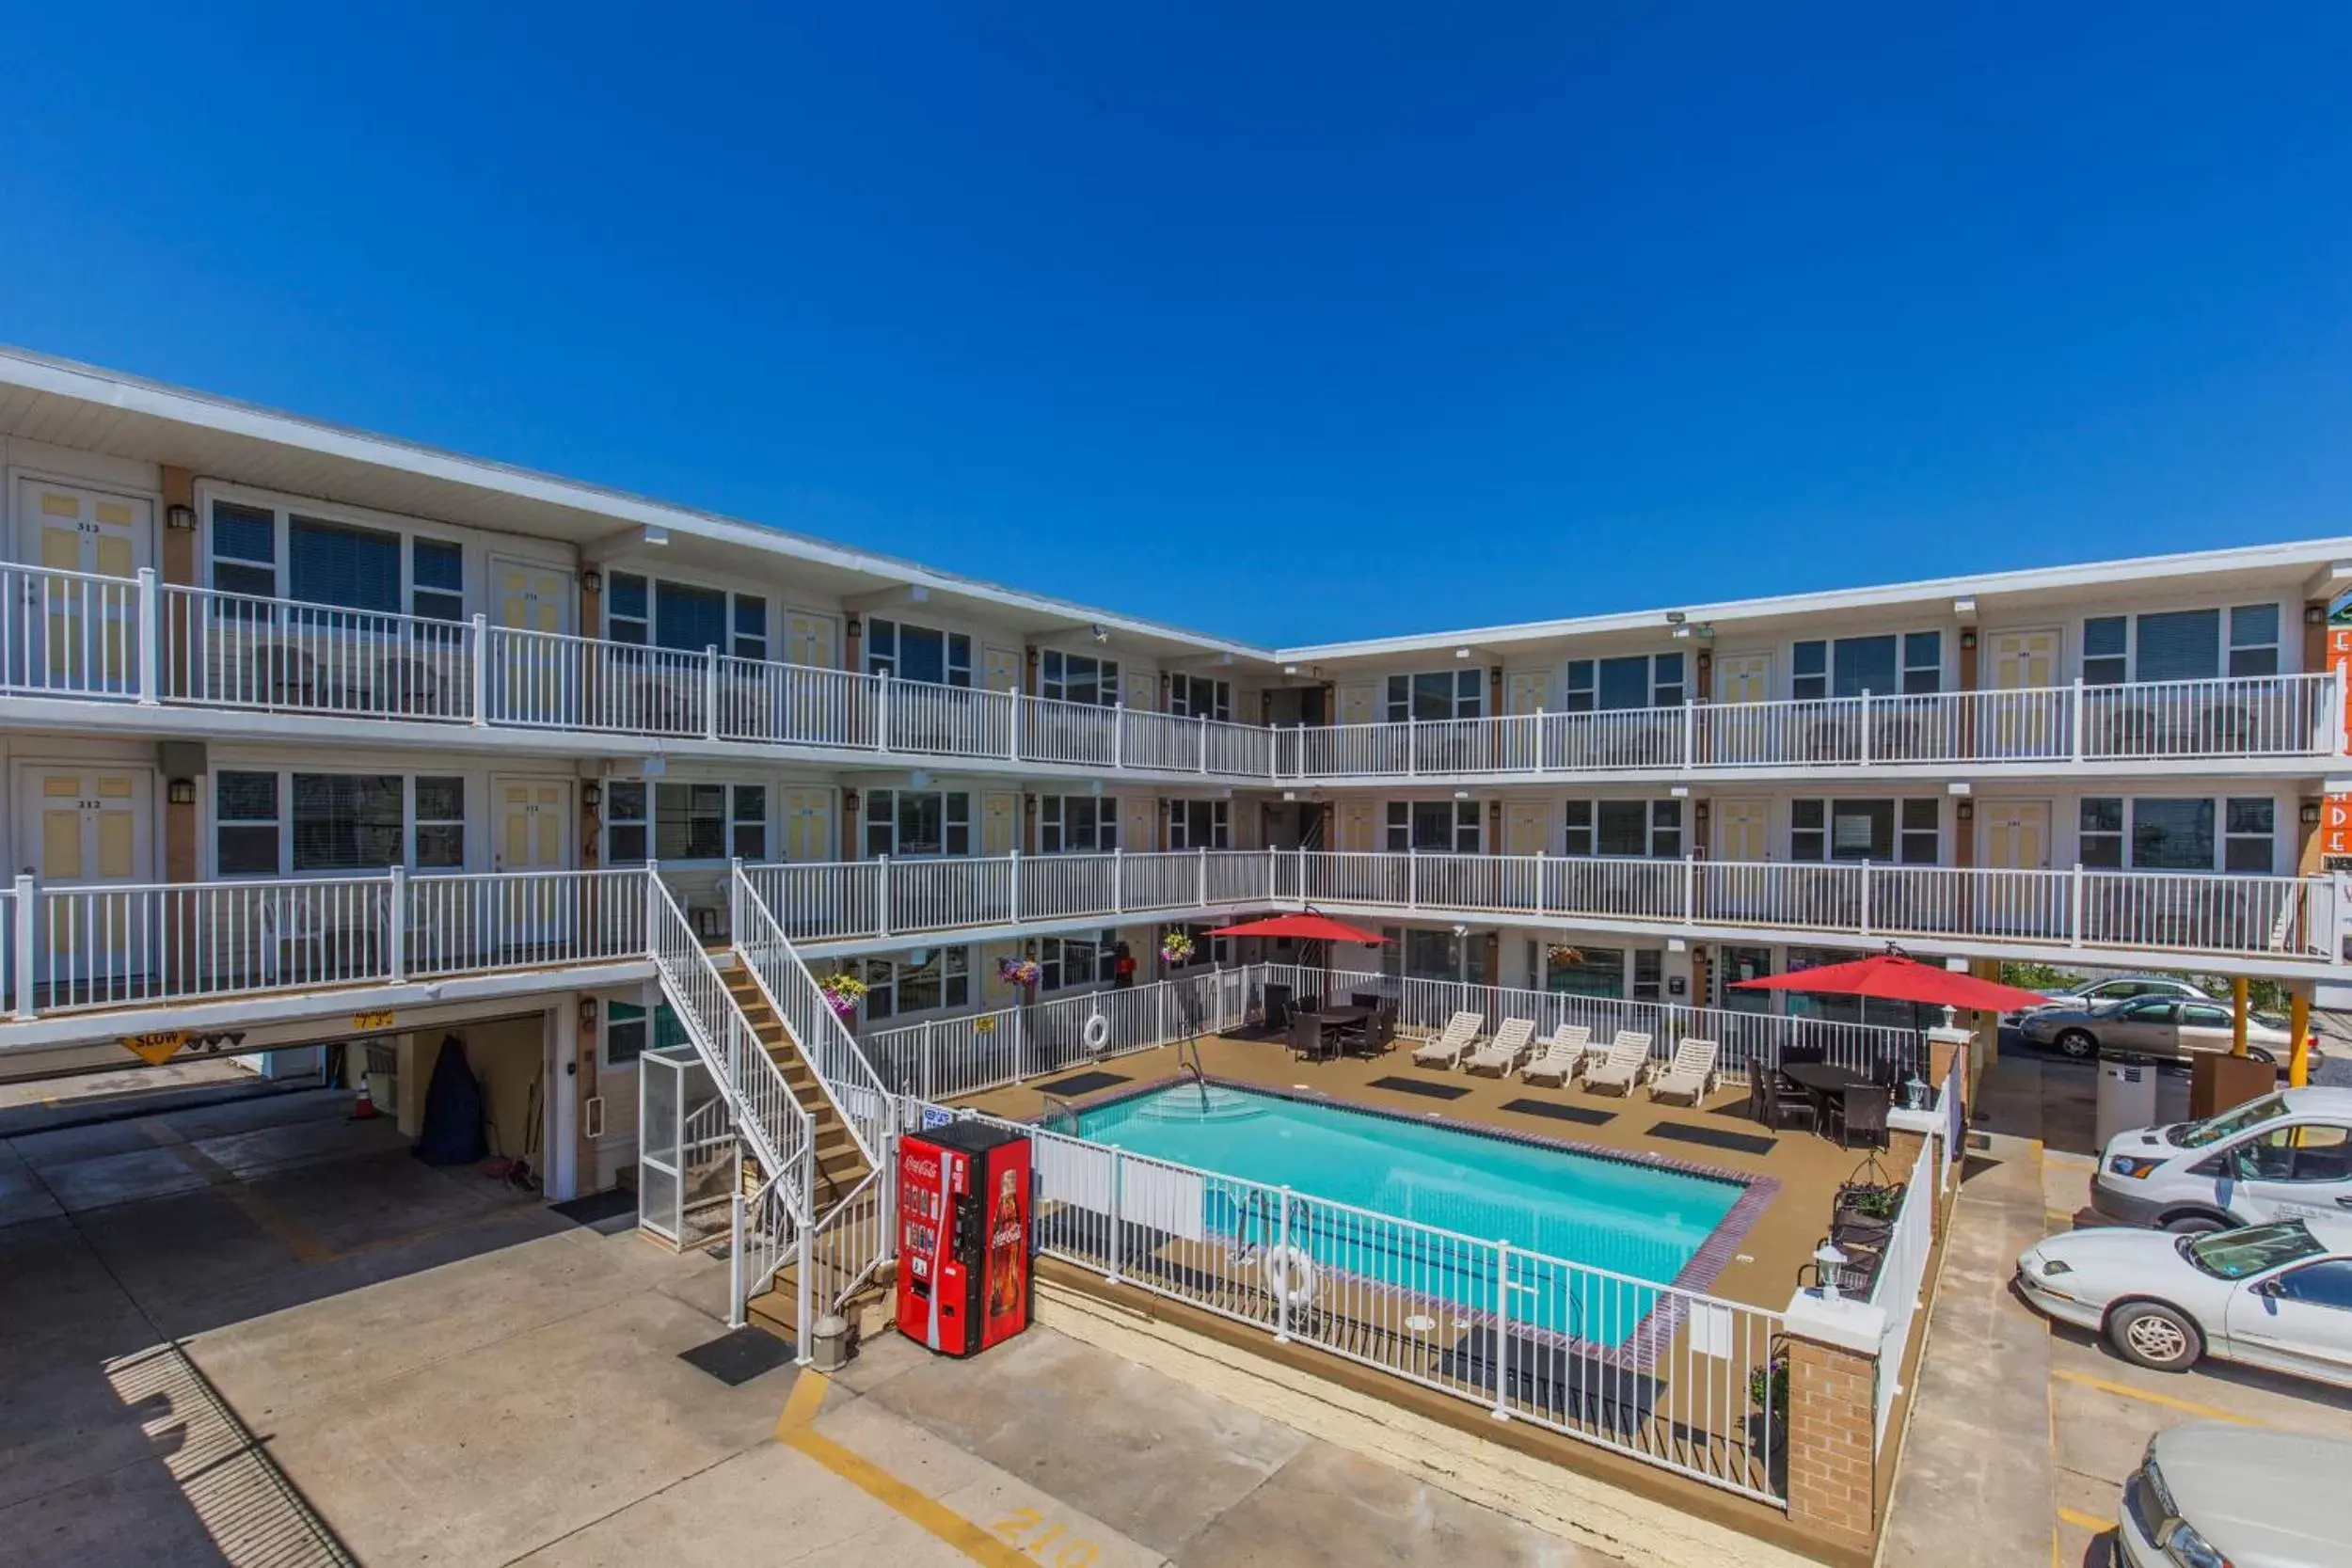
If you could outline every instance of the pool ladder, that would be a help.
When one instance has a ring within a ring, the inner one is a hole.
[[[1205,1071],[1200,1055],[1197,1038],[1185,1037],[1176,1041],[1180,1074],[1189,1074],[1198,1085],[1202,1112],[1205,1116],[1210,1108]]]
[[[1037,1124],[1049,1131],[1053,1130],[1057,1117],[1066,1121],[1068,1135],[1080,1136],[1081,1124],[1079,1115],[1073,1104],[1064,1097],[1041,1090],[1044,1110]]]

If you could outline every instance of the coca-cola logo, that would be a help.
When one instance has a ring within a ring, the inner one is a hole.
[[[939,1175],[939,1165],[937,1161],[909,1154],[905,1159],[903,1167],[906,1173],[918,1180],[935,1183]]]
[[[1002,1246],[1010,1245],[1018,1243],[1023,1237],[1023,1227],[1017,1220],[999,1227],[993,1235],[992,1242],[992,1245]]]

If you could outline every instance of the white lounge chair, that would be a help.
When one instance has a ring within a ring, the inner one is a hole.
[[[1653,1037],[1650,1033],[1620,1029],[1616,1034],[1603,1061],[1588,1069],[1585,1078],[1586,1087],[1629,1097],[1644,1074]]]
[[[1683,1100],[1694,1107],[1714,1088],[1720,1047],[1714,1040],[1692,1037],[1680,1039],[1672,1061],[1652,1077],[1648,1087],[1652,1101],[1673,1099]]]
[[[1534,1025],[1532,1020],[1516,1018],[1504,1021],[1489,1042],[1470,1054],[1463,1064],[1468,1072],[1505,1078],[1531,1051]]]
[[[1541,1050],[1522,1069],[1522,1080],[1528,1084],[1544,1083],[1564,1086],[1581,1070],[1590,1045],[1590,1028],[1580,1024],[1563,1024],[1557,1026]]]
[[[1441,1034],[1413,1050],[1412,1058],[1417,1066],[1454,1067],[1476,1039],[1483,1022],[1483,1014],[1466,1010],[1454,1013]]]

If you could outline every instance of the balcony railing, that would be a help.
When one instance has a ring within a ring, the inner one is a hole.
[[[128,578],[0,565],[0,691],[14,694],[458,725],[647,736],[1271,783],[1605,776],[1916,766],[1982,768],[2184,760],[2332,757],[2344,752],[2342,686],[2331,673],[2106,686],[1893,695],[1278,729],[758,660],[489,626],[161,585],[151,569]]]
[[[1754,930],[1761,940],[1951,942],[2050,958],[2084,951],[2344,968],[2348,879],[1900,865],[1254,850],[1203,850],[1128,855],[1017,856],[743,865],[742,883],[773,922],[762,931],[799,945],[978,934],[1042,924],[1185,919],[1249,908],[1315,906],[1413,922],[1587,923],[1721,939]],[[646,869],[367,876],[132,886],[45,887],[27,875],[0,889],[0,991],[15,1019],[644,959],[648,957]]]

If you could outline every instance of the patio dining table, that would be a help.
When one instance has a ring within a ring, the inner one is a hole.
[[[1779,1069],[1782,1077],[1804,1090],[1819,1108],[1817,1126],[1825,1132],[1828,1128],[1831,1105],[1851,1090],[1875,1087],[1874,1082],[1868,1074],[1825,1062],[1810,1062],[1784,1065]]]

